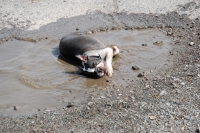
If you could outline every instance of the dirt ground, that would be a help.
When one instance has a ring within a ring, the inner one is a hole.
[[[2,114],[0,116],[0,128],[1,132],[22,132],[26,133],[45,132],[56,132],[78,133],[103,132],[148,133],[199,133],[200,131],[200,22],[199,18],[190,19],[187,14],[178,14],[175,10],[164,14],[156,14],[132,13],[128,14],[125,12],[104,13],[100,11],[93,12],[95,13],[65,18],[60,18],[55,22],[47,24],[35,30],[26,30],[32,25],[28,21],[20,24],[27,26],[25,28],[12,25],[9,27],[9,20],[0,20],[6,26],[0,31],[2,44],[11,39],[24,40],[32,42],[36,42],[45,39],[59,39],[64,35],[72,32],[79,31],[89,34],[99,32],[104,32],[112,30],[160,29],[167,35],[173,38],[171,44],[173,48],[169,53],[168,60],[162,68],[146,71],[144,76],[140,78],[128,79],[122,77],[121,82],[111,84],[104,89],[97,89],[97,92],[88,92],[87,102],[74,106],[68,103],[62,109],[48,110],[39,110],[36,114],[24,115],[19,115],[15,116]],[[194,2],[181,6],[179,10],[185,10],[193,8],[199,9],[200,6],[196,6]]]

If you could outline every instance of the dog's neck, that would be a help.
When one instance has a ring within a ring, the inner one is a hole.
[[[101,58],[104,59],[107,57],[113,57],[113,49],[110,47],[109,47],[102,49],[98,50],[88,51],[83,54],[86,54],[88,56],[99,56],[99,54]]]

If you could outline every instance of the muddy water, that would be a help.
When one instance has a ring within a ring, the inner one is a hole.
[[[145,71],[149,71],[157,67],[163,66],[167,60],[167,56],[169,52],[171,39],[166,36],[161,32],[156,30],[140,30],[128,31],[123,30],[119,31],[102,32],[91,35],[98,39],[107,45],[117,45],[120,50],[120,55],[113,59],[114,74],[112,79],[105,77],[98,79],[93,79],[77,74],[77,67],[61,60],[57,58],[59,54],[58,49],[59,40],[53,40],[49,39],[40,41],[36,43],[11,39],[0,46],[0,109],[0,113],[7,114],[21,114],[34,112],[38,110],[59,108],[65,106],[70,102],[76,105],[87,100],[86,92],[93,91],[97,88],[104,88],[108,85],[119,84],[125,84],[122,79],[132,79],[137,78],[138,73]],[[157,46],[152,43],[157,41],[163,41],[163,46]],[[134,71],[130,68],[134,65],[136,65],[141,69],[138,71]],[[14,110],[14,106],[17,106],[17,110]],[[142,46],[142,44],[147,44],[147,46]],[[108,78],[110,82],[106,82]]]
[[[112,79],[113,83],[127,84],[125,83],[127,82],[122,82],[122,79],[127,80],[131,80],[138,77],[136,76],[140,73],[146,72],[147,73],[151,71],[151,72],[167,63],[167,56],[171,47],[170,45],[171,39],[164,34],[160,31],[156,30],[136,30],[132,31],[130,30],[120,30],[122,31],[103,32],[105,33],[100,32],[93,35],[92,36],[99,39],[99,40],[108,45],[116,45],[118,46],[120,50],[120,54],[118,58],[113,60],[113,62],[114,74]],[[132,66],[137,66],[141,69],[134,71],[132,70]],[[153,43],[157,42],[160,42],[163,41],[163,45],[156,45]]]

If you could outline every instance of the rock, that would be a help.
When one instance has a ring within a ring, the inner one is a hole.
[[[157,46],[162,46],[163,45],[163,41],[159,41],[152,43]]]
[[[47,112],[48,112],[52,111],[49,109],[44,110]]]
[[[90,108],[94,103],[93,102],[89,102],[88,105]]]
[[[70,102],[67,103],[69,104],[65,107],[68,108],[75,106]]]
[[[123,29],[128,30],[131,28],[127,26]]]
[[[87,31],[86,34],[92,34],[92,31]]]
[[[156,118],[156,116],[151,116],[149,117],[151,120],[155,120]]]
[[[167,94],[167,91],[163,90],[160,92],[160,96]]]
[[[145,88],[149,88],[150,86],[149,85],[145,85]]]
[[[114,26],[110,29],[113,30],[117,30],[119,28]]]
[[[184,86],[185,84],[186,83],[182,82],[179,84]]]
[[[180,129],[184,132],[185,128],[184,126]]]
[[[193,46],[194,44],[194,42],[190,42],[189,45],[189,46]]]
[[[132,65],[132,70],[139,70],[140,68],[138,66],[134,65],[133,67]]]
[[[167,32],[167,36],[170,36],[174,33],[171,32]]]
[[[92,30],[92,33],[97,33],[99,31],[95,30]]]
[[[141,73],[140,74],[139,72],[138,77],[140,77],[140,78],[145,76],[145,73],[143,72]]]
[[[142,46],[147,46],[147,44],[142,44]]]
[[[173,35],[172,28],[169,28],[167,32],[168,37],[169,36]]]
[[[100,27],[99,30],[101,31],[105,31],[108,30],[104,27]]]
[[[19,108],[21,107],[17,106],[12,107],[15,109],[13,110],[19,110]]]

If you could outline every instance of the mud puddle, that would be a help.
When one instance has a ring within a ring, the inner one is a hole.
[[[171,39],[164,34],[160,31],[156,30],[120,30],[122,31],[101,32],[95,34],[91,36],[98,38],[101,41],[107,45],[116,45],[119,47],[120,51],[118,58],[113,60],[114,76],[113,74],[112,82],[117,85],[120,83],[120,85],[126,84],[126,82],[122,82],[122,80],[132,80],[136,78],[137,78],[138,74],[145,72],[145,73],[152,72],[167,63],[167,58],[170,48],[171,50],[171,44],[170,46]],[[139,68],[139,70],[133,70],[131,66],[135,66]]]
[[[135,30],[131,31],[127,30],[116,30],[118,31],[102,32],[90,35],[98,39],[107,45],[117,45],[121,51],[119,56],[114,58],[113,63],[114,71],[113,78],[104,77],[100,79],[91,79],[76,73],[77,67],[72,65],[57,58],[59,54],[57,47],[59,43],[59,40],[53,40],[49,39],[40,41],[36,43],[11,39],[0,46],[0,97],[0,113],[5,114],[21,114],[34,112],[45,109],[52,110],[56,108],[60,108],[68,105],[69,102],[76,105],[87,100],[87,96],[86,92],[92,92],[100,88],[104,89],[108,85],[120,85],[125,84],[122,79],[135,79],[139,73],[149,71],[162,66],[167,62],[167,56],[171,47],[170,45],[171,39],[158,30]],[[133,65],[139,66],[140,70],[136,71],[131,70]],[[155,42],[159,42],[163,40],[163,44],[159,46],[152,44]],[[18,110],[13,110],[15,106]]]

